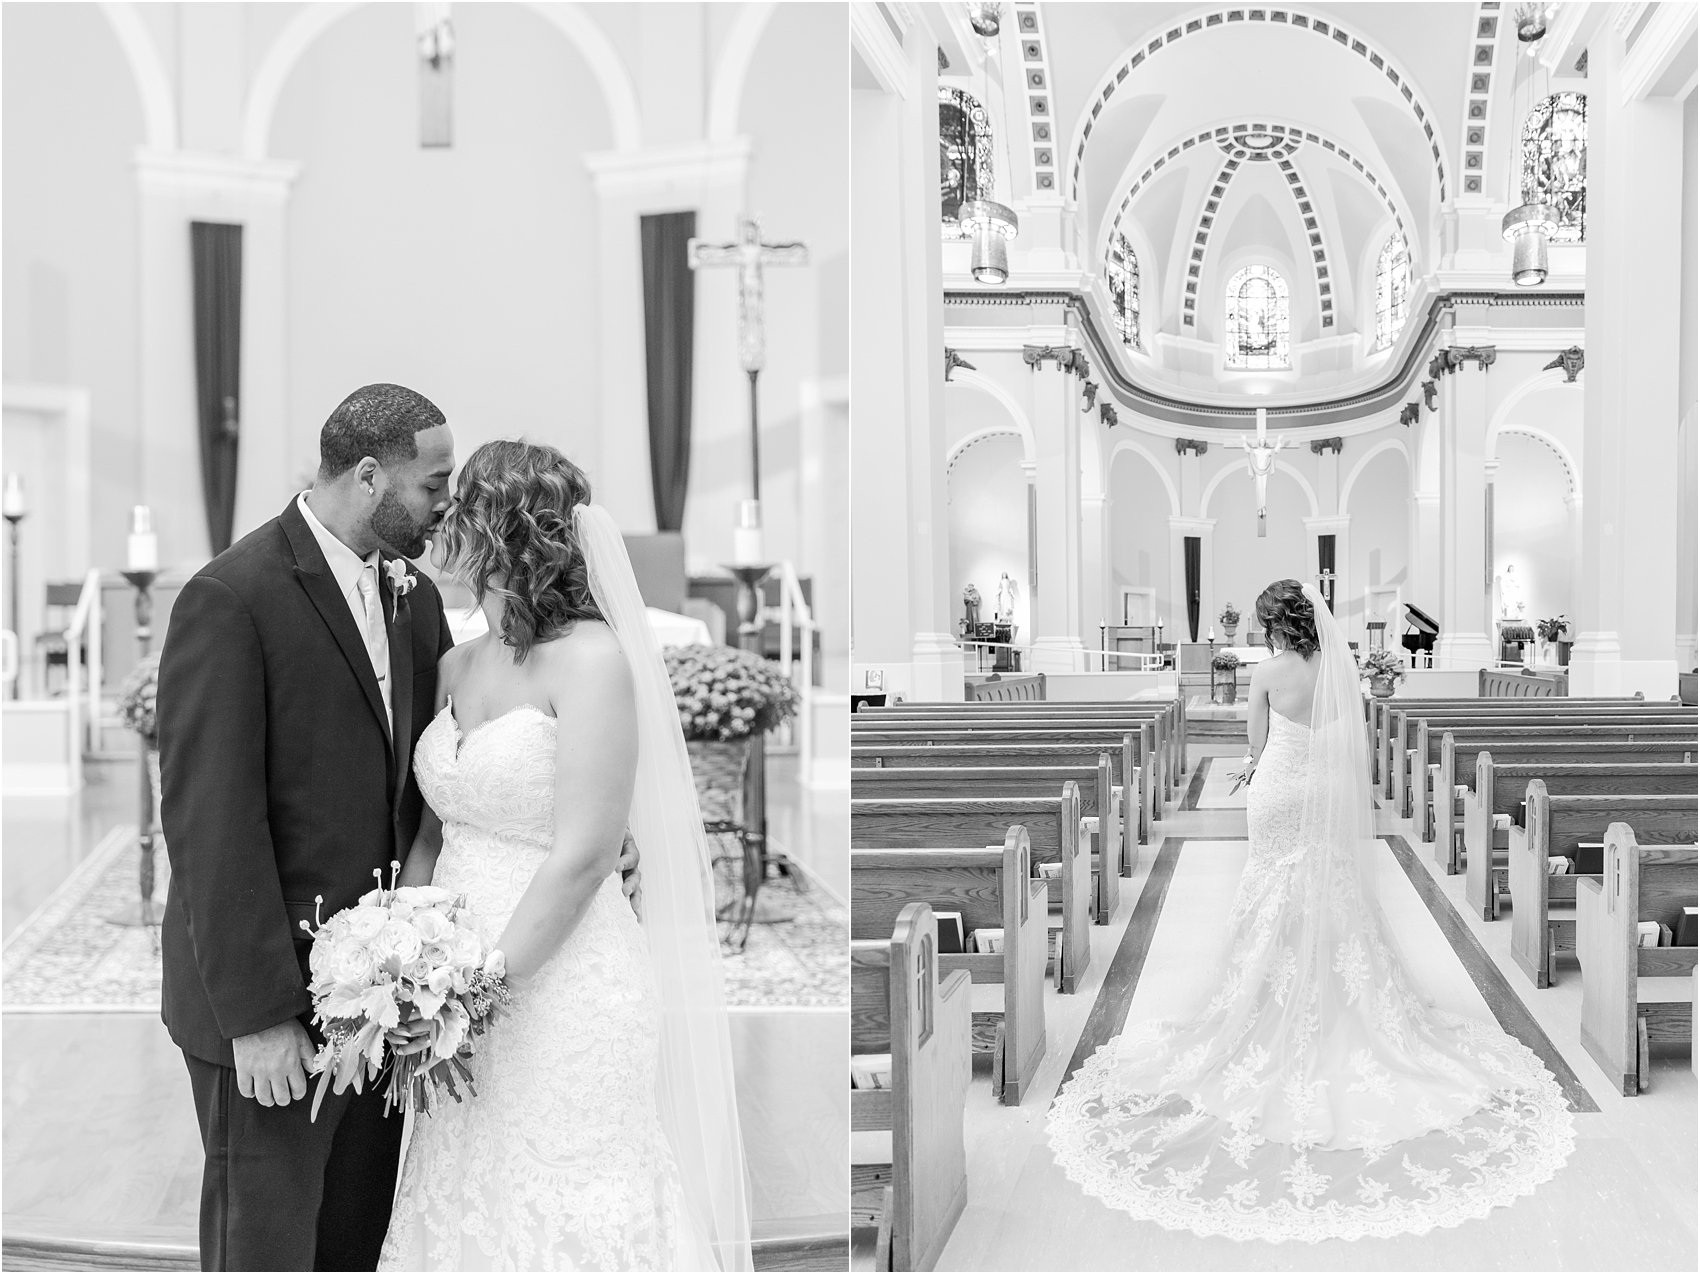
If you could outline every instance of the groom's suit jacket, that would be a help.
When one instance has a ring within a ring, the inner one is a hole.
[[[391,860],[404,861],[421,819],[422,799],[412,775],[412,745],[433,717],[438,659],[453,644],[438,591],[420,571],[413,591],[398,598],[386,579],[381,588],[388,627],[394,742],[386,728],[382,696],[363,637],[314,536],[293,499],[283,513],[222,553],[187,583],[174,605],[161,657],[157,702],[162,792],[161,818],[173,874],[162,929],[164,1023],[179,1046],[196,1057],[233,1066],[232,1040],[308,1013],[307,961],[311,941],[298,922],[332,914],[375,886],[375,868],[389,884]]]

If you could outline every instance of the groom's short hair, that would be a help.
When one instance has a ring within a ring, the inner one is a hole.
[[[417,458],[416,432],[447,423],[443,414],[431,401],[415,391],[399,385],[380,383],[361,387],[346,397],[333,411],[320,432],[320,476],[328,480],[340,476],[369,454],[383,464]]]

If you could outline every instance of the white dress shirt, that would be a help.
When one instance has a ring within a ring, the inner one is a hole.
[[[298,504],[306,523],[319,545],[349,608],[357,630],[363,635],[382,696],[387,724],[393,737],[393,712],[387,629],[383,613],[382,592],[384,585],[380,551],[374,549],[364,560],[328,530],[314,514],[304,491],[298,498]],[[369,572],[370,605],[376,610],[373,622],[368,621],[368,603],[361,590],[361,578]]]

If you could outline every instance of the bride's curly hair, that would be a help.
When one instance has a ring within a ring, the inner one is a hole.
[[[513,650],[515,664],[523,663],[533,646],[568,632],[579,619],[604,619],[594,599],[573,519],[574,508],[591,500],[590,484],[584,473],[553,446],[499,439],[479,446],[464,464],[457,483],[455,500],[438,530],[448,570],[471,589],[479,605],[492,594],[503,602],[500,640]]]
[[[1265,631],[1265,644],[1271,650],[1275,650],[1274,637],[1278,632],[1285,637],[1286,646],[1307,659],[1320,648],[1312,602],[1305,596],[1301,583],[1292,579],[1283,579],[1273,583],[1260,594],[1255,605],[1255,612]]]

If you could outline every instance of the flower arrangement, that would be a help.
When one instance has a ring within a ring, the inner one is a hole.
[[[353,1086],[356,1092],[388,1071],[384,1106],[430,1113],[433,1090],[441,1085],[459,1102],[456,1076],[475,1094],[472,1072],[466,1063],[473,1053],[473,1042],[510,1001],[501,952],[486,952],[480,935],[464,921],[465,899],[431,885],[384,889],[380,871],[379,886],[314,929],[304,920],[300,925],[314,935],[309,965],[315,1018],[326,1038],[311,1067],[320,1077],[311,1112],[315,1118],[327,1088]]]
[[[160,657],[157,652],[143,658],[127,676],[121,687],[119,706],[119,716],[124,725],[138,733],[148,748],[158,747],[158,734],[156,704]]]
[[[1240,665],[1239,657],[1229,650],[1224,650],[1215,654],[1212,659],[1212,669],[1219,671],[1229,671],[1236,670]]]
[[[1396,681],[1404,679],[1406,674],[1402,660],[1390,650],[1383,648],[1371,649],[1364,657],[1361,664],[1363,671],[1372,678],[1384,678]]]
[[[1555,617],[1539,620],[1535,625],[1537,633],[1543,641],[1551,643],[1560,640],[1567,627],[1568,622],[1565,616],[1561,614]]]
[[[1227,628],[1237,627],[1241,618],[1241,613],[1230,600],[1219,615],[1218,620]]]
[[[762,734],[794,715],[800,704],[800,695],[778,666],[750,652],[727,646],[684,646],[666,648],[664,656],[686,740],[729,740]]]

